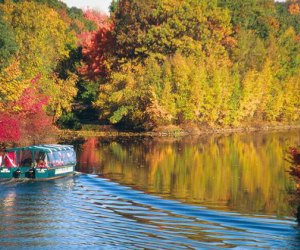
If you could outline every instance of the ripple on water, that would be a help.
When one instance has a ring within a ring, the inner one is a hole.
[[[2,201],[0,205],[0,248],[38,248],[42,249],[65,248],[81,248],[144,249],[179,249],[196,248],[215,249],[220,247],[261,248],[294,248],[298,245],[297,233],[294,222],[289,220],[278,220],[270,218],[252,218],[233,213],[221,212],[184,204],[145,194],[103,179],[88,175],[82,175],[78,177],[46,182],[10,183],[1,184],[0,198]]]

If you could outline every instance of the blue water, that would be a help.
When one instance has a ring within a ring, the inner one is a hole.
[[[13,182],[0,183],[0,249],[215,249],[224,248],[247,249],[260,249],[264,248],[279,249],[298,249],[300,245],[300,231],[294,218],[287,218],[280,220],[270,216],[247,216],[237,213],[223,212],[181,203],[177,201],[164,199],[144,193],[93,175],[83,175],[46,182]]]

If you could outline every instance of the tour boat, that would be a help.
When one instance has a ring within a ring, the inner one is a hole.
[[[75,174],[76,154],[73,145],[68,145],[49,144],[45,145],[37,145],[25,147],[7,149],[4,154],[0,158],[0,179],[27,179],[44,180],[53,179]]]

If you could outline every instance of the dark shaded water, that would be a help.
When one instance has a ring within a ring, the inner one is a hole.
[[[292,204],[294,184],[286,172],[289,165],[285,160],[287,147],[300,144],[300,131],[293,132],[176,139],[165,138],[155,139],[130,138],[100,139],[93,138],[87,139],[83,145],[78,145],[79,170],[86,173],[75,177],[45,182],[12,182],[0,183],[0,249],[62,249],[66,248],[93,249],[201,249],[232,248],[249,249],[253,248],[298,249],[300,242],[300,230],[293,215],[297,204]]]

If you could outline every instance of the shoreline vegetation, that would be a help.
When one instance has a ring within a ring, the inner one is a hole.
[[[281,131],[296,130],[300,130],[300,123],[296,124],[280,124],[258,125],[247,126],[243,127],[231,128],[205,128],[193,125],[183,127],[181,126],[168,126],[160,127],[153,131],[144,132],[130,131],[124,131],[115,129],[113,126],[101,125],[89,125],[82,128],[82,130],[66,130],[68,129],[58,130],[57,133],[59,138],[69,138],[92,137],[137,137],[141,136],[158,137],[188,136],[215,135],[223,135],[235,133],[267,132]]]
[[[0,0],[0,141],[13,143],[31,137],[36,141],[58,129],[87,130],[87,124],[97,124],[102,131],[101,123],[126,131],[146,131],[141,134],[187,134],[216,133],[240,131],[264,130],[299,123],[300,119],[300,0],[289,0],[282,2],[271,0],[132,0],[112,0],[109,15],[91,9],[83,10],[68,6],[60,0]],[[96,133],[126,133],[112,130]],[[64,132],[67,133],[88,134],[91,132]]]

